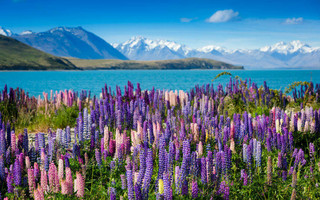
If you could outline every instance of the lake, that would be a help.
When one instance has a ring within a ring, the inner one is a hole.
[[[139,82],[142,89],[152,89],[153,85],[157,89],[167,89],[188,90],[197,84],[201,85],[203,84],[212,83],[216,86],[220,83],[224,84],[229,80],[229,76],[223,76],[213,82],[211,80],[218,74],[222,72],[217,70],[112,70],[102,71],[96,71],[13,71],[0,72],[0,87],[3,88],[5,84],[14,88],[19,87],[33,95],[40,95],[43,91],[47,92],[67,89],[72,89],[76,91],[89,90],[94,94],[99,94],[102,87],[106,84],[114,89],[116,85],[121,86],[122,89],[129,79],[134,85]],[[311,81],[311,75],[313,83],[320,83],[320,70],[227,70],[235,76],[237,75],[243,79],[248,78],[260,85],[266,80],[269,87],[275,89],[283,89],[294,81]]]

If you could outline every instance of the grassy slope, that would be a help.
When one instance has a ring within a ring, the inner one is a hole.
[[[57,57],[43,52],[20,42],[12,38],[0,35],[0,70],[58,70],[77,69],[77,67],[71,63],[66,59]]]
[[[84,59],[68,58],[68,60],[78,67],[86,70],[93,69],[243,69],[243,66],[236,66],[222,62],[210,59],[190,58],[173,60],[151,61],[143,61],[121,60],[108,60],[104,59],[90,60]]]

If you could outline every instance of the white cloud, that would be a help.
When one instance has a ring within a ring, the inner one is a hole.
[[[187,23],[192,21],[197,18],[188,18],[184,17],[179,19],[181,20],[179,21]]]
[[[237,19],[239,12],[236,12],[231,9],[227,9],[229,10],[220,10],[215,12],[211,17],[206,20],[206,22],[213,23],[219,23],[231,21]]]
[[[287,24],[299,24],[303,23],[303,18],[301,17],[297,18],[293,17],[294,18],[287,18],[284,23]]]

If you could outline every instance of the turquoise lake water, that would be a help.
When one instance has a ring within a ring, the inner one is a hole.
[[[31,95],[41,95],[43,91],[47,92],[67,89],[72,89],[76,91],[89,90],[94,94],[99,94],[102,87],[106,84],[114,89],[116,85],[121,86],[122,89],[129,79],[134,85],[139,82],[142,89],[152,89],[153,85],[157,89],[167,89],[188,90],[197,84],[201,85],[211,83],[217,86],[219,82],[223,84],[230,80],[227,76],[221,77],[213,82],[210,80],[223,71],[209,70],[120,70],[109,70],[107,71],[26,71],[4,72],[0,72],[0,87],[3,88],[5,84],[14,88],[18,87],[22,88]],[[267,81],[268,86],[275,89],[284,89],[286,86],[294,81],[310,81],[312,76],[313,83],[320,83],[320,70],[270,70],[266,71],[262,70],[229,70],[234,76],[238,75],[243,79],[248,78],[260,85]]]

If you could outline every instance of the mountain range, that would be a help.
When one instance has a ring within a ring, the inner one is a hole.
[[[125,42],[111,44],[130,59],[135,60],[158,60],[167,59],[188,58],[192,57],[213,59],[237,65],[242,65],[249,69],[285,68],[289,69],[290,68],[320,68],[320,48],[314,48],[300,41],[293,41],[288,43],[280,42],[270,46],[263,47],[259,49],[248,50],[240,49],[232,50],[217,46],[211,45],[202,47],[202,48],[193,49],[181,44],[172,41],[164,40],[153,40],[139,36],[137,37],[133,37],[129,40]]]
[[[104,40],[92,33],[85,30],[81,27],[68,28],[66,27],[57,27],[44,32],[35,33],[29,30],[28,31],[24,31],[20,34],[13,34],[9,29],[0,28],[0,34],[5,36],[9,36],[33,47],[56,56],[65,57],[73,57],[85,59],[118,59],[127,60],[127,57],[125,56]]]
[[[60,27],[54,28],[44,32],[35,33],[29,30],[16,34],[9,30],[0,27],[0,34],[14,38],[33,47],[56,56],[67,57],[71,57],[85,59],[101,59],[140,60],[144,61],[157,60],[164,60],[190,58],[207,58],[217,60],[235,65],[245,66],[246,69],[320,69],[320,48],[312,47],[298,40],[290,42],[280,42],[273,45],[251,50],[243,49],[229,49],[214,45],[210,45],[199,48],[191,48],[173,41],[165,40],[154,40],[139,36],[130,39],[122,43],[116,43],[110,44],[94,34],[85,30],[81,27],[72,27],[74,28]]]

